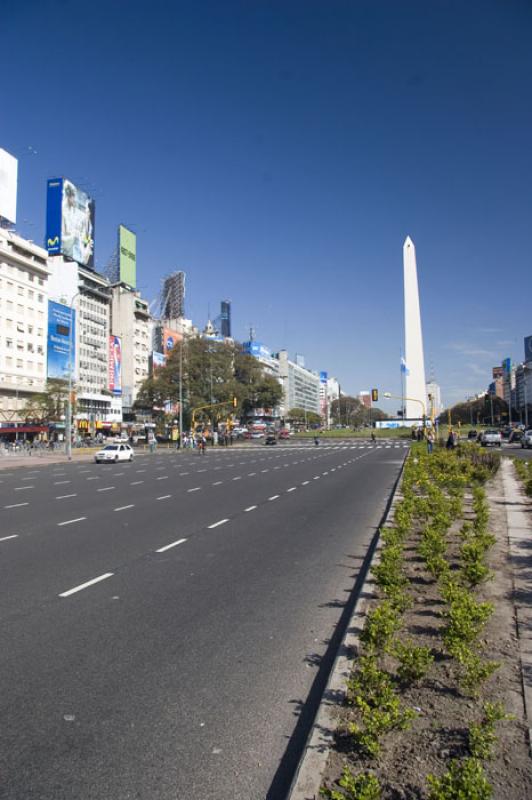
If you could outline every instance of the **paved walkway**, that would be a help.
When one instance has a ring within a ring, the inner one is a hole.
[[[514,467],[509,459],[503,459],[501,466],[506,508],[509,545],[509,557],[513,572],[514,588],[514,601],[516,610],[517,630],[520,650],[526,715],[529,732],[529,743],[532,742],[532,500],[526,496],[515,474]]]

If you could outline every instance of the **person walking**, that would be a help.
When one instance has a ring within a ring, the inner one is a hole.
[[[455,445],[455,440],[453,431],[450,428],[446,444],[446,449],[450,450],[454,449]]]
[[[434,434],[432,430],[430,429],[426,431],[427,451],[430,455],[433,451],[434,438]]]

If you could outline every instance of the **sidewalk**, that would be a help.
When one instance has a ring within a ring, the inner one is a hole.
[[[43,451],[33,451],[33,454],[9,453],[5,455],[0,455],[0,471],[3,470],[22,467],[39,468],[49,464],[62,463],[67,463],[68,460],[64,452],[60,451],[51,452]],[[94,451],[89,451],[77,452],[73,450],[72,459],[74,461],[83,460],[87,458],[94,457]]]
[[[506,509],[507,529],[509,548],[509,559],[513,572],[514,594],[513,598],[516,614],[517,631],[521,661],[521,667],[526,719],[529,732],[529,745],[532,741],[532,500],[526,496],[516,476],[510,459],[503,459],[501,465]]]

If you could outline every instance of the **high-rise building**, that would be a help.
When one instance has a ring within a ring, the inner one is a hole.
[[[161,309],[160,318],[166,320],[173,320],[185,317],[185,282],[186,276],[184,271],[176,271],[165,277],[163,283],[161,298]]]
[[[292,408],[300,408],[320,415],[320,381],[319,374],[306,368],[299,363],[289,360],[287,350],[282,350],[277,355],[279,362],[279,374],[283,387],[283,403],[281,409],[281,416],[287,415]],[[301,362],[302,356],[298,356]]]
[[[220,328],[220,332],[223,338],[231,338],[231,301],[227,300],[221,301]]]
[[[111,316],[111,333],[120,340],[119,345],[121,349],[121,391],[123,414],[132,414],[134,403],[140,388],[149,375],[149,361],[152,349],[151,344],[151,337],[150,316],[147,302],[143,300],[139,292],[132,291],[122,283],[112,287]]]
[[[404,281],[404,319],[405,341],[405,406],[407,419],[418,419],[427,413],[427,402],[423,346],[419,296],[415,245],[408,235],[403,247]]]
[[[34,393],[42,392],[45,388],[47,355],[48,301],[48,287],[49,269],[47,263],[47,251],[4,229],[0,230],[0,422],[7,423],[22,422],[24,418],[23,411]]]

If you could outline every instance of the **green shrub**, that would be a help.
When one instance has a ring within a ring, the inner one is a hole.
[[[430,647],[416,646],[410,640],[404,643],[396,642],[392,649],[393,654],[399,662],[397,673],[401,681],[410,684],[420,680],[425,676],[434,660]]]
[[[416,715],[412,709],[403,708],[397,695],[392,693],[376,708],[359,695],[356,703],[360,716],[362,724],[350,723],[348,729],[355,742],[359,746],[371,757],[376,757],[380,751],[380,739],[384,734],[393,730],[404,730],[408,728],[412,720]]]
[[[469,758],[461,762],[455,760],[451,761],[448,771],[440,778],[430,774],[427,779],[430,787],[429,800],[489,800],[492,796],[492,788],[486,777],[481,763],[477,759]]]
[[[379,668],[376,656],[373,654],[363,656],[358,660],[356,670],[353,672],[347,683],[347,698],[350,703],[356,705],[358,702],[357,698],[362,697],[365,701],[374,706],[379,706],[386,702],[390,695],[393,691],[389,674]]]
[[[444,612],[447,622],[443,635],[443,640],[447,649],[452,655],[456,645],[464,643],[468,644],[474,641],[479,635],[493,611],[493,604],[486,602],[480,602],[466,589],[449,580],[442,592],[445,600],[448,596],[448,607]]]
[[[400,619],[399,612],[389,600],[385,600],[367,615],[365,625],[360,637],[362,642],[371,650],[375,650],[381,652],[387,650],[393,636],[400,626]]]
[[[465,542],[460,546],[460,570],[463,577],[471,586],[476,586],[484,582],[490,578],[491,574],[490,570],[485,562],[485,558],[487,550],[486,541],[483,537],[477,537]]]
[[[486,702],[483,706],[483,717],[480,723],[472,723],[468,731],[469,747],[472,757],[479,759],[490,759],[493,754],[493,749],[497,739],[495,732],[495,724],[500,721],[512,719],[512,716],[506,714],[502,703],[492,703]]]
[[[380,800],[381,796],[381,789],[379,781],[376,776],[371,773],[361,773],[355,776],[346,765],[343,771],[339,784],[343,791],[331,790],[324,788],[320,788],[320,794],[330,800]]]

